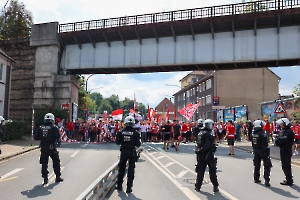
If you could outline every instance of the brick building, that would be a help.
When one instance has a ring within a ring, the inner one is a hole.
[[[161,118],[165,119],[166,117],[167,110],[169,109],[170,119],[168,120],[173,120],[174,118],[175,106],[171,100],[165,97],[155,108],[156,112],[156,115],[160,115],[161,117]],[[176,115],[178,118],[178,113]]]
[[[261,112],[259,103],[276,99],[279,97],[279,82],[281,78],[274,73],[268,68],[255,68],[251,69],[222,70],[218,71],[207,71],[202,74],[200,73],[196,74],[192,73],[180,80],[180,82],[186,82],[187,79],[192,80],[188,85],[182,84],[181,90],[174,94],[174,103],[178,111],[189,103],[198,103],[201,99],[201,104],[195,113],[192,120],[196,120],[200,118],[205,119],[210,118],[216,121],[217,115],[216,109],[221,109],[243,105],[248,106],[248,116],[251,120],[261,116]],[[213,104],[216,97],[219,99],[218,104]],[[183,116],[178,116],[178,120],[184,120]]]

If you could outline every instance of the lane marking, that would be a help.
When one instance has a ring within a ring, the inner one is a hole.
[[[159,160],[160,159],[165,157],[166,156],[161,156],[157,158],[155,158]]]
[[[74,157],[73,158],[81,151],[77,151],[73,153],[70,157]]]
[[[48,180],[48,184],[52,182],[55,182],[56,176],[54,176],[54,170],[48,178],[49,182]],[[61,173],[65,167],[61,167],[61,171],[60,169]]]
[[[1,182],[2,182],[6,181],[11,180],[19,177],[17,176],[15,176],[13,177],[1,180],[0,181]]]
[[[189,171],[187,170],[183,170],[178,174],[177,174],[176,178],[181,178]]]
[[[145,154],[143,155],[160,171],[171,181],[173,182],[176,187],[184,193],[187,197],[187,198],[195,200],[201,200],[198,196],[193,193],[195,192],[192,192],[189,188],[185,187],[184,187],[176,180],[170,175],[166,172],[156,163]]]
[[[5,179],[10,176],[14,174],[19,172],[20,171],[24,169],[25,168],[18,168],[2,176],[1,177],[0,179]]]
[[[197,173],[196,175],[195,171],[191,170],[182,164],[170,157],[163,153],[164,152],[160,149],[157,149],[150,146],[148,146],[155,150],[160,152],[163,155],[169,159],[173,161],[179,165],[195,175],[196,177]],[[230,199],[233,200],[239,200],[224,190],[219,187],[220,192],[226,196]],[[174,174],[169,170],[166,168],[165,169],[167,172],[168,170],[171,175]],[[154,159],[155,160],[158,162],[160,161],[158,160],[157,160],[152,156]],[[176,175],[172,176],[175,177],[175,176]]]
[[[174,162],[170,162],[166,164],[165,163],[165,167],[168,167],[176,163]]]

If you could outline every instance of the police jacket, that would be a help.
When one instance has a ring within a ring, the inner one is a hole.
[[[263,152],[267,152],[266,151],[268,147],[268,137],[264,130],[260,127],[255,127],[252,133],[252,138],[253,138],[252,142],[252,146],[254,150],[262,150]]]
[[[138,131],[137,131],[131,127],[125,127],[125,128],[117,133],[116,138],[116,143],[117,145],[121,145],[121,150],[124,149],[132,149],[136,147],[140,147],[141,145],[140,139],[140,135]]]
[[[41,140],[41,146],[54,144],[58,141],[60,137],[59,130],[56,126],[51,123],[44,123],[43,125],[39,126],[34,137],[35,140]]]
[[[286,126],[288,127],[283,128],[279,134],[278,135],[276,139],[277,140],[280,147],[282,149],[288,148],[288,149],[292,147],[294,140],[294,133],[292,129],[291,130],[290,126]]]
[[[197,135],[198,135],[200,131],[200,127],[199,126],[195,126],[194,128],[193,126],[192,132],[195,137],[197,137]]]
[[[212,131],[204,127],[203,129],[202,127],[197,137],[197,148],[196,153],[199,154],[207,154],[212,147],[212,146],[216,146],[214,144],[214,137],[211,133]],[[215,150],[214,148],[213,153]]]

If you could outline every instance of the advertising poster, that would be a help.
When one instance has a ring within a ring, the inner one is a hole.
[[[262,115],[263,119],[268,119],[269,121],[273,121],[273,120],[278,118],[277,114],[274,113],[275,108],[276,108],[278,103],[276,102],[272,102],[270,103],[266,103],[261,105]]]
[[[248,117],[247,116],[247,106],[239,106],[241,107],[236,107],[235,110],[235,121],[246,121]]]
[[[223,122],[224,121],[223,116],[223,110],[218,110],[216,111],[217,113],[217,122],[221,122],[222,121]]]
[[[229,109],[224,109],[224,122],[228,122],[226,121],[230,120],[234,121],[235,119],[235,109],[233,108],[227,108]]]
[[[74,123],[76,119],[77,121],[78,117],[78,105],[74,103],[72,103],[72,120]]]

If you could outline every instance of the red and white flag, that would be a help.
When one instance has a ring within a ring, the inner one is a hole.
[[[179,113],[188,120],[190,120],[194,114],[194,113],[199,106],[201,102],[201,100],[196,104],[190,104],[186,105],[186,107],[179,110]]]
[[[148,120],[152,121],[153,117],[155,116],[156,112],[153,108],[149,108],[148,111]]]
[[[134,95],[134,112],[136,108],[136,102],[135,93]]]
[[[123,114],[123,109],[119,109],[112,111],[112,118],[114,121],[117,120],[122,120]]]

